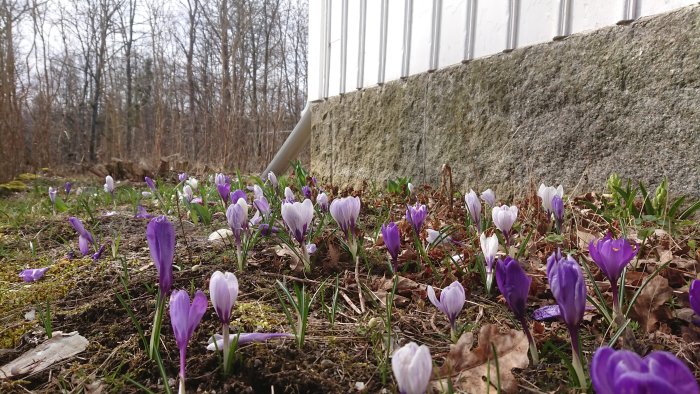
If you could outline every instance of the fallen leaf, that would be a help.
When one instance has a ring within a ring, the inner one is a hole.
[[[593,240],[597,238],[599,238],[594,235],[577,229],[576,233],[578,240],[578,246],[580,250],[588,251],[589,243]]]
[[[226,239],[232,237],[233,233],[231,229],[220,229],[215,231],[208,236],[208,241],[213,244],[219,245],[223,245],[226,243]]]
[[[660,318],[666,315],[665,311],[662,307],[671,297],[673,292],[668,283],[667,279],[657,274],[652,280],[650,280],[637,299],[633,307],[633,316],[647,332],[652,332]]]
[[[433,387],[439,389],[446,386],[445,379],[453,379],[453,387],[459,391],[473,393],[484,393],[488,390],[495,392],[498,382],[500,382],[501,390],[506,393],[512,393],[517,391],[517,381],[510,371],[514,368],[523,369],[529,365],[528,353],[529,345],[525,335],[522,331],[510,330],[502,334],[496,325],[489,324],[482,327],[479,334],[478,345],[472,350],[473,336],[470,332],[462,335],[456,344],[452,345],[444,363],[438,372],[439,380],[433,383]],[[499,370],[497,375],[492,346],[496,352]],[[487,380],[487,376],[490,376],[490,385]]]
[[[56,331],[51,338],[32,349],[26,352],[16,359],[0,367],[0,379],[8,378],[26,375],[39,372],[61,361],[71,357],[85,350],[88,345],[88,340],[76,332],[65,334],[60,331]]]
[[[294,271],[301,271],[303,268],[302,264],[300,264],[300,259],[296,252],[290,249],[287,245],[284,244],[275,248],[276,255],[280,257],[290,257],[290,268]]]

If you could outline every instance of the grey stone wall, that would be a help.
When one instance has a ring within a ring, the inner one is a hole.
[[[671,192],[700,196],[700,7],[694,6],[666,14],[640,20],[629,26],[615,26],[486,58],[333,98],[316,104],[313,110],[311,150],[311,170],[323,180],[339,185],[359,185],[365,180],[379,183],[398,176],[411,176],[415,183],[439,184],[441,165],[446,162],[452,167],[455,184],[460,190],[493,188],[501,197],[509,194],[522,195],[531,183],[564,184],[566,194],[602,188],[611,171],[655,186],[665,175],[669,178]]]

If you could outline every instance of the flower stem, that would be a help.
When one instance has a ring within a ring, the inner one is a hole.
[[[163,313],[164,309],[165,299],[164,295],[159,291],[157,301],[157,307],[154,319],[150,341],[149,352],[149,358],[154,359],[159,347],[159,340],[162,322]]]
[[[185,394],[185,376],[186,354],[186,347],[180,349],[180,375],[179,394]]]
[[[229,339],[229,324],[223,324],[223,330],[222,328],[223,336],[223,364],[224,375],[227,376],[229,372],[229,359],[228,361],[230,348]]]
[[[534,365],[539,365],[539,357],[536,343],[529,329],[526,319],[524,317],[520,319],[520,322],[526,335],[528,339],[530,353],[533,360]]]
[[[243,272],[244,268],[244,259],[240,244],[237,244],[236,249],[236,253],[238,265],[238,268],[239,272]]]
[[[614,320],[617,316],[621,316],[621,312],[619,302],[619,291],[618,286],[616,282],[614,283],[611,282],[611,288],[613,296],[613,318]]]
[[[310,272],[311,268],[310,261],[310,257],[307,249],[306,246],[302,242],[301,247],[302,256],[304,267],[305,272]]]
[[[356,284],[358,288],[358,295],[360,303],[360,308],[362,313],[366,312],[365,311],[365,302],[363,294],[360,280],[359,267],[359,259],[358,250],[357,244],[354,238],[351,238],[348,242],[349,249],[352,255],[353,259],[355,263],[355,278]]]
[[[571,338],[572,354],[572,365],[576,373],[579,383],[579,387],[586,387],[586,377],[583,368],[579,351],[579,334],[577,328],[569,328]]]

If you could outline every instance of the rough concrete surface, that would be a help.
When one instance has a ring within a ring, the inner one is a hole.
[[[456,190],[493,188],[502,197],[523,194],[532,183],[564,184],[566,194],[602,188],[611,172],[656,186],[665,175],[669,178],[671,193],[700,196],[700,7],[693,6],[665,14],[640,20],[628,26],[615,26],[478,60],[337,97],[315,104],[312,121],[311,170],[323,180],[338,185],[359,185],[364,181],[382,182],[398,176],[411,176],[415,183],[439,184],[441,164],[447,163],[452,167]]]

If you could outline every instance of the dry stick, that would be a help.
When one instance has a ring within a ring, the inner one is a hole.
[[[356,252],[355,261],[355,279],[358,289],[358,293],[360,305],[361,312],[364,313],[366,309],[365,308],[365,302],[361,284],[360,280],[359,269],[359,255],[358,257]]]

